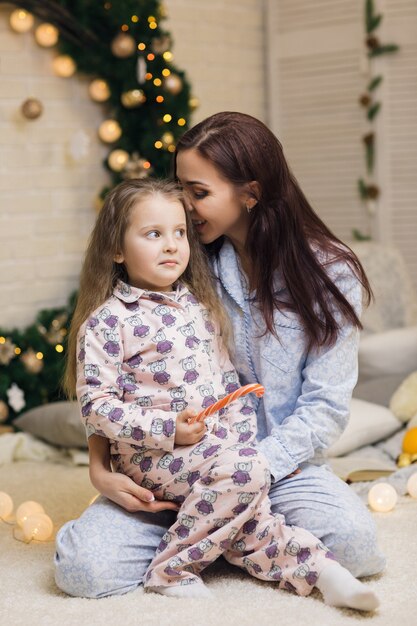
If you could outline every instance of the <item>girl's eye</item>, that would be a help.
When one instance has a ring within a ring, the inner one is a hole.
[[[155,231],[151,231],[146,234],[147,238],[158,238],[160,236],[158,231],[157,231],[153,230]]]
[[[186,230],[183,228],[181,228],[176,230],[176,236],[179,238],[184,238],[186,235]]]

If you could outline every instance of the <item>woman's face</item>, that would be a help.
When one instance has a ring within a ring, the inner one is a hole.
[[[215,166],[208,160],[203,157],[194,149],[187,149],[179,152],[176,159],[176,165],[177,177],[184,190],[186,206],[191,213],[192,220],[202,243],[206,244],[210,243],[224,235],[230,238],[233,243],[243,246],[248,232],[249,218],[245,205],[245,201],[249,196],[244,190],[240,190],[222,176]]]

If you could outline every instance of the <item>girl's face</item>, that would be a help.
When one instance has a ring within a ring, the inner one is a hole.
[[[237,189],[233,184],[226,180],[212,163],[200,155],[195,149],[180,150],[176,158],[176,167],[177,177],[184,190],[187,209],[191,211],[191,218],[203,244],[207,244],[226,234],[233,242],[243,246],[246,240],[249,223],[249,218],[245,203],[249,196],[244,190]]]
[[[129,279],[130,284],[136,287],[153,291],[171,291],[175,282],[183,273],[188,265],[190,253],[186,230],[186,222],[183,204],[177,200],[160,194],[154,194],[139,201],[132,207],[128,227],[125,233],[122,252],[116,254],[114,260],[118,263],[124,263]]]

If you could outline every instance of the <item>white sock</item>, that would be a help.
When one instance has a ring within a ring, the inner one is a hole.
[[[324,569],[319,576],[316,585],[323,595],[324,601],[327,605],[338,607],[346,607],[366,611],[371,611],[377,608],[380,603],[375,593],[357,579],[346,569],[337,563],[333,563]]]
[[[158,593],[165,596],[181,598],[212,598],[213,596],[212,592],[202,583],[196,583],[184,585],[166,586],[147,587],[146,591]]]

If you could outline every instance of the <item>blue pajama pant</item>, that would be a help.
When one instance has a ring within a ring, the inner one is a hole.
[[[74,596],[95,598],[132,591],[140,585],[163,536],[176,519],[176,513],[169,511],[158,513],[129,513],[104,497],[100,497],[77,519],[66,523],[57,533],[55,563],[55,577],[58,587],[70,595]],[[321,540],[334,554],[339,563],[351,571],[357,577],[375,574],[383,569],[386,562],[377,545],[375,524],[369,511],[352,490],[326,467],[302,464],[301,473],[273,484],[269,492],[272,512],[283,514],[287,525],[294,525],[306,529]]]

